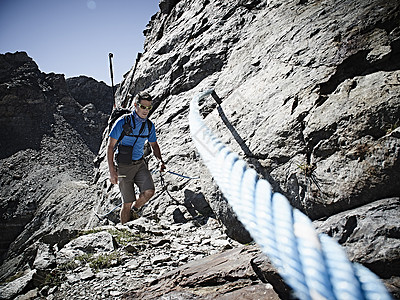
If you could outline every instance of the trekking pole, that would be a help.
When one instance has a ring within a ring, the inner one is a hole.
[[[109,53],[109,58],[110,72],[111,80],[112,88],[112,92],[114,104],[114,109],[115,107],[115,99],[114,90],[113,73],[112,62],[113,54],[111,53]]]

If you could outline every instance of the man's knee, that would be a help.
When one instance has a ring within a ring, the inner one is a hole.
[[[154,195],[155,191],[156,190],[145,190],[143,193],[144,197],[148,200],[149,199]]]
[[[125,209],[130,210],[130,209],[132,205],[132,203],[125,203],[125,201],[122,205],[122,209]]]

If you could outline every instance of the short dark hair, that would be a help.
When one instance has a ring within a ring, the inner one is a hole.
[[[135,103],[140,103],[142,99],[143,100],[150,101],[152,102],[153,101],[152,97],[149,93],[145,92],[140,92],[135,96],[134,101],[135,99]]]

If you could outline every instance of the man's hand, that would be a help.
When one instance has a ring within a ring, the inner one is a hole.
[[[160,172],[164,172],[166,168],[166,167],[163,161],[159,162],[161,163],[160,166]]]
[[[157,142],[149,142],[153,150],[153,152],[154,156],[158,159],[161,164],[160,165],[160,172],[165,172],[163,171],[167,168],[166,167],[162,159],[161,152],[159,146]]]
[[[117,184],[118,182],[118,175],[116,170],[115,167],[114,168],[110,168],[110,180],[112,184]]]

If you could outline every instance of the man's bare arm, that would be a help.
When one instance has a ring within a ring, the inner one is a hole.
[[[162,172],[166,168],[162,159],[160,148],[157,142],[149,142],[152,148],[154,156],[161,162],[160,171]]]
[[[114,148],[116,144],[117,140],[111,137],[109,137],[107,149],[107,159],[110,175],[110,180],[112,184],[117,184],[118,182],[118,177],[116,167],[114,164],[114,159],[113,161],[114,155]]]

